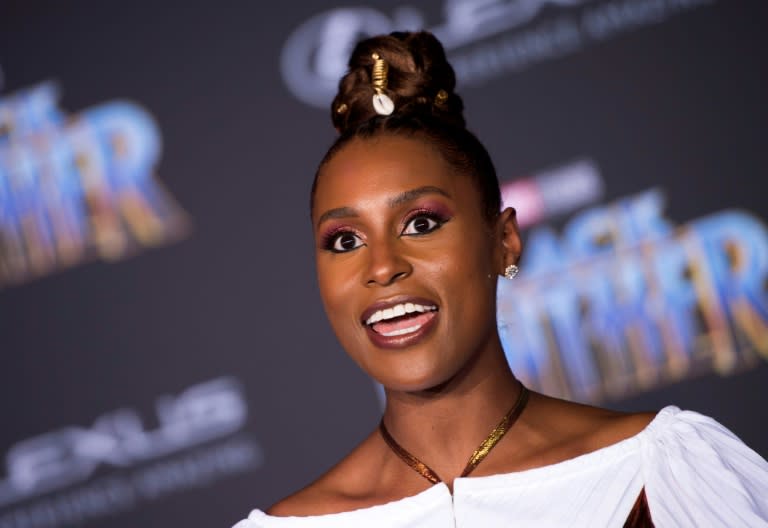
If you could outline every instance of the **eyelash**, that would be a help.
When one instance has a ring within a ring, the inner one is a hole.
[[[433,232],[441,227],[450,219],[441,214],[429,209],[421,209],[412,212],[404,222],[404,226],[401,232],[401,236],[422,236]],[[333,230],[323,236],[321,244],[322,248],[333,253],[345,253],[357,249],[361,244],[353,248],[347,249],[338,249],[334,247],[342,235],[351,235],[359,237],[355,231],[345,227],[341,227]],[[414,233],[405,233],[405,231],[411,223],[420,218],[425,218],[435,223],[435,225],[430,227],[427,231]]]
[[[418,236],[430,233],[438,229],[448,221],[448,218],[442,214],[430,209],[420,209],[412,212],[405,221],[405,226],[402,231],[415,220],[419,218],[426,218],[435,222],[435,225],[427,231],[414,234],[406,234],[406,236]]]
[[[323,236],[321,246],[323,249],[334,253],[344,253],[352,250],[353,249],[345,250],[339,250],[334,248],[336,242],[341,236],[350,234],[352,235],[359,236],[354,231],[344,227],[340,227],[332,230]]]

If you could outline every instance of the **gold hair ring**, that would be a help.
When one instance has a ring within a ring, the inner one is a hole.
[[[344,114],[348,109],[348,107],[346,103],[342,103],[337,106],[336,111],[337,114]]]
[[[394,102],[383,92],[387,87],[388,64],[381,58],[379,54],[374,52],[372,55],[374,62],[372,72],[373,87],[375,92],[372,98],[373,107],[378,115],[390,115],[394,109]]]
[[[435,97],[435,104],[440,106],[444,104],[448,99],[449,95],[444,89],[440,89],[437,93]]]

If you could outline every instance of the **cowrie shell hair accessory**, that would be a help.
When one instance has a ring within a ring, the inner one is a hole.
[[[382,115],[390,115],[394,110],[394,103],[387,95],[382,93],[383,94],[374,94],[372,100],[373,106],[377,114]]]
[[[519,272],[519,268],[516,264],[511,264],[505,268],[504,275],[505,278],[511,280],[515,278]]]
[[[387,86],[388,65],[377,53],[373,53],[372,56],[374,63],[372,71],[372,80],[375,93],[372,98],[373,107],[377,114],[382,115],[390,115],[394,109],[394,102],[384,92]]]

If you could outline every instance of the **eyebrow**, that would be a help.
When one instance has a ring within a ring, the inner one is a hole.
[[[434,186],[424,186],[418,188],[406,191],[392,197],[388,201],[388,207],[393,208],[407,202],[412,201],[426,194],[439,194],[451,199],[451,195],[441,188]],[[359,213],[355,209],[348,207],[341,207],[328,210],[321,215],[317,222],[317,226],[330,219],[343,218],[358,217]]]
[[[319,218],[317,222],[318,226],[324,222],[330,219],[342,218],[357,217],[359,216],[356,210],[352,208],[348,207],[341,207],[339,208],[331,209],[322,214]]]
[[[407,191],[393,197],[388,202],[389,207],[395,207],[418,198],[423,195],[428,194],[439,194],[451,199],[451,195],[439,187],[431,186],[425,186]]]

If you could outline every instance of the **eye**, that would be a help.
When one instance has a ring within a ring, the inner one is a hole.
[[[350,232],[343,232],[335,235],[330,238],[326,247],[331,251],[339,253],[351,251],[359,247],[363,244],[360,237]]]
[[[408,221],[402,233],[405,235],[417,235],[429,233],[440,227],[445,222],[430,215],[421,214]]]

